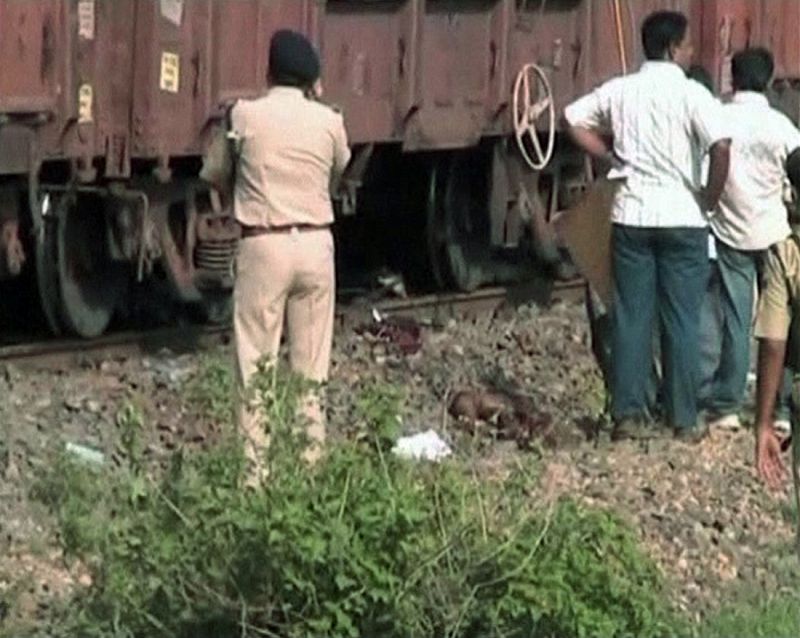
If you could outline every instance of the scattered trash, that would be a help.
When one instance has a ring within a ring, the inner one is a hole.
[[[145,369],[151,371],[156,385],[169,388],[177,388],[187,381],[195,373],[196,367],[192,362],[190,358],[184,357],[174,358],[174,354],[172,358],[152,359],[148,358],[144,359],[142,364]]]
[[[64,406],[68,411],[73,412],[79,412],[82,408],[86,397],[70,397],[64,400]]]
[[[451,455],[452,451],[445,441],[444,442],[434,430],[429,430],[413,435],[399,438],[391,452],[402,458],[422,460],[438,461]]]
[[[378,310],[373,308],[372,312],[373,318],[373,324],[358,326],[356,333],[363,336],[367,335],[375,341],[396,347],[402,354],[412,355],[420,351],[422,347],[422,330],[420,324],[415,319],[404,317],[385,317]]]
[[[104,464],[105,460],[104,454],[101,452],[92,448],[79,444],[68,442],[66,445],[66,451],[81,460],[94,465],[100,465]]]
[[[89,413],[97,415],[101,413],[103,409],[102,403],[96,400],[89,399],[85,403],[85,408]]]
[[[548,447],[555,447],[556,443],[551,415],[536,412],[530,398],[496,390],[470,389],[455,393],[449,407],[449,413],[465,426],[465,430],[472,435],[476,434],[482,424],[491,425],[498,439],[515,441],[520,449],[529,449],[534,439],[540,439]]]
[[[402,274],[388,273],[387,274],[379,275],[377,279],[379,286],[384,290],[396,296],[404,299],[408,297],[404,280]]]
[[[103,404],[99,401],[95,399],[91,399],[84,396],[73,396],[64,400],[63,405],[66,410],[73,413],[86,412],[97,415],[103,411]],[[49,399],[45,398],[36,402],[35,407],[39,410],[43,410],[49,408],[51,404]]]

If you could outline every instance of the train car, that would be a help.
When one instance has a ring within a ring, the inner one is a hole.
[[[346,180],[333,196],[345,230],[348,218],[380,218],[392,212],[391,247],[400,266],[415,265],[437,287],[469,291],[487,283],[523,278],[544,269],[565,275],[565,266],[548,220],[578,197],[588,180],[585,162],[559,131],[559,113],[567,102],[594,85],[640,64],[639,26],[646,13],[657,8],[680,9],[690,17],[699,58],[712,70],[720,90],[727,90],[731,51],[757,41],[773,47],[779,62],[779,100],[796,121],[800,51],[792,34],[800,12],[795,1],[693,0],[0,0],[0,279],[28,278],[51,332],[89,337],[103,333],[114,315],[130,303],[131,282],[159,281],[176,301],[198,307],[209,319],[226,307],[239,228],[198,176],[202,153],[227,108],[235,99],[255,97],[264,90],[268,41],[275,29],[289,27],[306,33],[322,51],[325,98],[342,108],[355,153]]]

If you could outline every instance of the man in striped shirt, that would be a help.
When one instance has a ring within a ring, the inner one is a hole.
[[[642,40],[647,59],[638,73],[613,79],[566,107],[565,114],[571,137],[578,146],[594,157],[612,159],[611,179],[620,180],[612,211],[613,283],[611,405],[615,440],[638,437],[650,421],[648,393],[654,324],[657,317],[662,333],[663,398],[665,418],[677,438],[693,442],[702,439],[707,431],[696,416],[699,375],[699,315],[708,278],[708,231],[705,213],[715,208],[727,177],[730,141],[724,128],[719,106],[706,89],[684,75],[694,55],[685,15],[664,10],[650,15],[642,25]],[[707,150],[710,159],[708,183],[701,185],[701,159]],[[612,133],[613,143],[608,145],[604,133]]]

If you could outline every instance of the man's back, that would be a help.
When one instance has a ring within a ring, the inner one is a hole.
[[[711,221],[714,234],[724,243],[741,250],[762,250],[786,237],[790,231],[783,199],[786,160],[789,154],[800,146],[800,133],[787,117],[771,107],[763,94],[749,91],[735,93],[732,102],[723,106],[723,113],[732,138],[730,171],[716,214]]]
[[[349,154],[342,116],[331,108],[305,97],[301,90],[293,87],[274,87],[261,99],[237,104],[232,113],[232,128],[241,139],[241,149],[236,188],[236,216],[241,223],[254,226],[280,226],[294,224],[326,225],[332,222],[333,214],[330,201],[329,186],[332,172],[341,172],[349,159]]]
[[[654,227],[663,226],[679,226],[694,227],[706,225],[697,197],[701,184],[701,154],[716,140],[722,138],[717,105],[707,90],[696,82],[687,79],[680,66],[666,61],[647,61],[638,73],[612,80],[569,107],[565,114],[571,124],[607,128],[614,136],[614,153],[621,164],[608,177],[625,179],[615,202],[614,222],[629,225]]]

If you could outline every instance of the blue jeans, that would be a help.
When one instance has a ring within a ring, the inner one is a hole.
[[[700,333],[701,343],[701,373],[698,398],[700,406],[704,408],[708,407],[713,393],[715,376],[719,368],[722,344],[723,313],[721,303],[721,290],[722,286],[720,272],[716,261],[712,261],[710,265],[710,274],[706,294],[704,298],[701,313]]]
[[[750,364],[750,345],[753,303],[760,251],[740,251],[717,241],[717,259],[714,279],[718,282],[717,317],[713,316],[710,310],[715,301],[710,294],[706,296],[702,321],[704,333],[713,333],[712,323],[718,326],[718,335],[714,335],[720,348],[718,363],[715,368],[712,363],[704,365],[703,378],[707,391],[701,394],[702,403],[710,412],[721,416],[739,413],[745,396],[747,377]]]
[[[587,286],[585,304],[590,327],[591,348],[605,385],[606,392],[610,392],[611,386],[612,354],[612,325],[610,313],[589,286]],[[660,414],[660,394],[661,376],[658,364],[660,357],[659,329],[657,325],[653,337],[653,352],[651,372],[647,390],[647,408],[650,415]]]
[[[614,225],[612,232],[614,303],[612,310],[612,373],[611,377],[612,417],[616,422],[628,418],[649,418],[652,387],[652,340],[656,317],[660,327],[664,417],[670,427],[687,428],[696,426],[700,355],[700,311],[708,279],[708,231],[704,228],[648,228]]]

